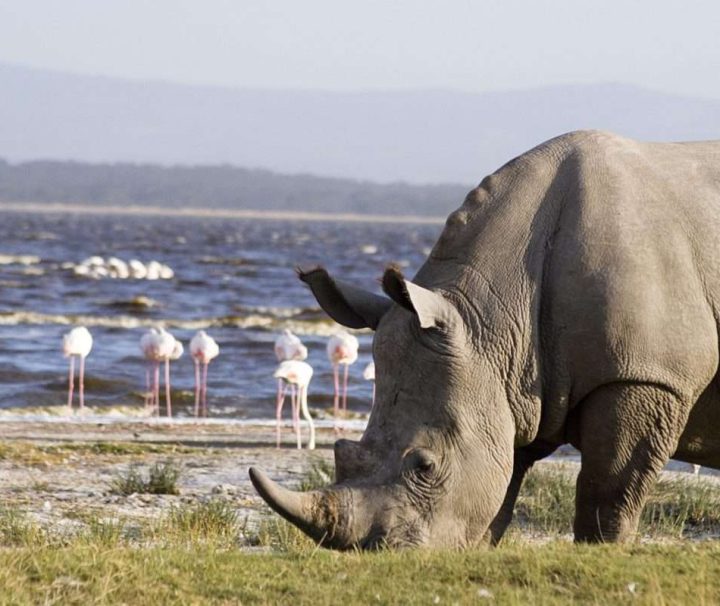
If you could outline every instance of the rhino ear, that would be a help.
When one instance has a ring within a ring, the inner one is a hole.
[[[452,304],[441,295],[405,279],[400,270],[394,267],[390,267],[385,271],[382,281],[383,289],[390,297],[394,301],[415,314],[418,318],[422,328],[429,328],[437,326],[450,316],[449,312],[452,308]]]
[[[320,267],[306,271],[298,268],[297,272],[300,279],[309,285],[315,297],[322,308],[333,320],[349,328],[376,328],[381,318],[391,306],[392,302],[387,298],[356,287],[347,283],[333,279],[324,268]]]

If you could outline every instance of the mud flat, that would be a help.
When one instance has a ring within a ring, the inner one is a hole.
[[[297,488],[311,469],[329,469],[333,461],[333,444],[338,436],[328,420],[319,424],[316,450],[296,450],[294,434],[289,426],[284,428],[282,449],[275,447],[275,428],[272,422],[252,424],[214,420],[202,422],[186,419],[168,423],[161,420],[134,419],[106,421],[92,418],[66,420],[62,418],[12,420],[6,417],[0,421],[0,510],[14,511],[56,535],[74,534],[96,521],[121,522],[123,527],[140,529],[166,518],[173,510],[221,499],[232,507],[249,536],[271,512],[257,495],[248,479],[248,468],[255,465],[286,486]],[[720,536],[720,478],[704,475],[701,482],[680,468],[686,464],[677,464],[664,472],[646,511],[647,522],[640,533],[657,539],[682,536],[701,539]],[[511,535],[526,542],[543,543],[554,538],[571,540],[570,528],[573,513],[574,479],[579,467],[577,453],[571,449],[561,449],[554,457],[536,464],[533,478],[524,485]],[[169,462],[179,469],[178,494],[118,494],[112,483],[127,476],[133,468],[144,474],[154,465]],[[363,421],[349,421],[341,437],[359,439]],[[321,482],[333,479],[320,477]]]
[[[256,494],[248,478],[248,468],[256,465],[287,486],[296,486],[311,467],[321,461],[333,461],[332,445],[336,438],[334,429],[320,428],[317,433],[318,447],[313,452],[294,448],[294,435],[289,427],[284,430],[282,449],[276,449],[274,427],[195,423],[171,424],[134,422],[130,423],[14,422],[0,422],[0,507],[17,510],[43,526],[59,532],[76,529],[86,518],[117,520],[130,524],[147,522],[160,517],[179,505],[223,498],[232,503],[241,518],[247,518],[252,525],[269,511]],[[142,472],[154,464],[171,461],[182,470],[178,481],[179,495],[134,494],[126,496],[112,493],[111,483],[135,466]],[[359,438],[359,431],[343,431],[344,437]]]

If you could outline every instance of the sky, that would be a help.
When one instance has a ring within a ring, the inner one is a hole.
[[[565,83],[622,82],[683,95],[720,99],[720,2],[716,0],[439,0],[252,0],[0,0],[0,62],[89,74],[249,88],[343,90],[450,89],[476,92],[521,89]]]

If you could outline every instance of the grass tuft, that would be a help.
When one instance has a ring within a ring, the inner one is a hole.
[[[225,499],[215,498],[205,502],[180,506],[173,508],[165,521],[159,528],[167,540],[178,543],[186,542],[222,542],[231,544],[236,542],[242,529],[235,508]]]
[[[17,510],[5,508],[0,510],[0,545],[6,547],[27,547],[36,546],[47,542],[47,537],[46,533],[38,524],[28,521],[24,514]]]
[[[112,493],[121,495],[142,494],[153,494],[176,495],[180,493],[177,484],[181,474],[180,468],[172,462],[168,461],[163,463],[156,463],[150,469],[146,480],[136,466],[131,466],[126,473],[122,474],[111,482],[110,489]]]

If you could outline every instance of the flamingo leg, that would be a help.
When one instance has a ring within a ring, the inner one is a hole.
[[[296,384],[290,384],[291,393],[292,395],[291,399],[292,407],[292,416],[293,430],[297,432],[299,431],[299,411],[298,400],[296,396]]]
[[[194,415],[196,418],[199,416],[200,396],[201,385],[200,384],[200,370],[199,361],[196,359],[194,359],[195,375],[195,396]]]
[[[372,395],[371,410],[374,406],[376,397],[376,384],[373,380],[372,391]]]
[[[166,407],[166,411],[167,417],[172,417],[171,401],[170,380],[169,359],[165,359],[165,385]]]
[[[294,385],[291,384],[291,401],[293,413],[293,416],[295,416],[295,412],[298,408],[298,398],[299,394]],[[300,449],[302,448],[301,441],[301,435],[299,421],[295,427],[296,436],[297,440],[297,448]]]
[[[75,358],[72,354],[69,358],[69,368],[68,391],[68,400],[67,404],[68,408],[72,408],[72,403],[74,387],[74,362]]]
[[[160,413],[159,394],[159,362],[155,361],[153,364],[154,368],[154,373],[153,371],[154,379],[153,391],[154,395],[154,405],[156,414],[159,418]]]
[[[337,364],[333,364],[334,390],[334,404],[333,402],[334,409],[335,429],[338,429],[339,403],[339,368]]]
[[[151,368],[149,364],[146,367],[146,390],[144,394],[144,403],[146,409],[150,404],[152,396],[151,395]]]
[[[280,448],[281,438],[281,426],[282,420],[281,418],[285,395],[284,383],[282,379],[278,379],[278,387],[276,403],[276,444],[277,448]]]
[[[345,363],[344,368],[343,391],[343,415],[345,419],[347,416],[347,395],[348,381],[349,365]]]
[[[299,387],[299,391],[300,403],[304,419],[306,420],[309,426],[310,434],[308,445],[308,449],[311,450],[315,449],[315,430],[313,421],[308,409],[307,396],[308,385]]]
[[[80,356],[79,371],[79,408],[82,409],[84,408],[84,376],[85,358],[82,356]]]
[[[209,362],[205,362],[203,366],[202,373],[202,404],[204,412],[204,417],[208,416],[207,391],[207,381]]]

